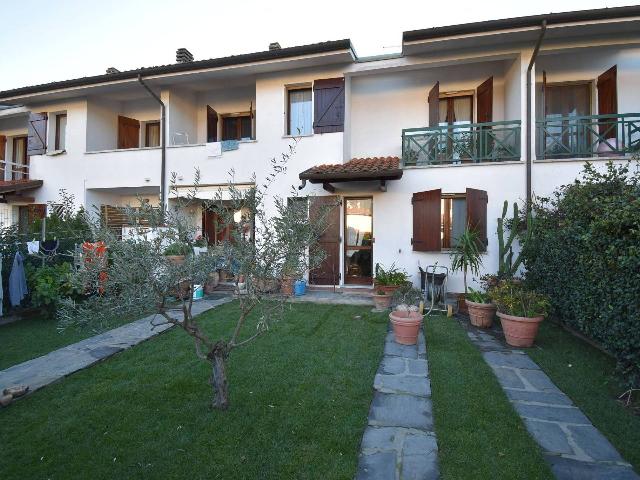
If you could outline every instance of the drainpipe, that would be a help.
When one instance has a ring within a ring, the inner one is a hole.
[[[137,78],[139,82],[147,91],[161,106],[161,174],[160,199],[161,207],[164,211],[168,207],[167,203],[166,180],[166,108],[164,103],[157,94],[152,91],[149,87],[142,79],[140,74]]]
[[[526,211],[529,212],[532,200],[532,188],[531,184],[532,170],[532,160],[531,156],[532,144],[532,131],[531,127],[532,107],[531,103],[532,99],[532,84],[531,73],[537,57],[544,36],[546,31],[546,20],[542,20],[540,34],[535,46],[534,50],[527,69],[526,90],[526,127],[527,125],[526,137]],[[535,118],[533,124],[535,126]]]

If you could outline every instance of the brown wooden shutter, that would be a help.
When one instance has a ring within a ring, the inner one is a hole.
[[[138,120],[122,116],[118,116],[118,149],[139,148],[139,141],[140,123]]]
[[[216,142],[218,137],[217,133],[218,125],[218,115],[216,111],[211,107],[207,104],[207,142]]]
[[[477,123],[485,123],[492,122],[493,90],[493,77],[491,77],[477,87]]]
[[[414,251],[441,251],[441,189],[414,193],[412,197],[413,213],[413,234],[412,243]]]
[[[47,205],[45,204],[32,204],[28,206],[28,219],[30,225],[37,219],[42,219],[46,217]]]
[[[315,80],[313,85],[314,93],[314,133],[323,133],[340,132],[344,131],[345,88],[344,83],[344,77],[338,78]]]
[[[337,196],[321,196],[317,197],[310,197],[309,216],[311,222],[317,221],[323,213],[325,214],[326,228],[318,240],[317,248],[324,250],[325,255],[323,262],[316,268],[310,272],[310,283],[317,285],[335,285],[339,283],[340,273],[340,215],[339,200]],[[331,208],[328,212],[324,213],[326,208]]]
[[[5,177],[6,146],[7,140],[6,136],[0,134],[0,181],[4,181]]]
[[[439,94],[439,81],[434,86],[430,91],[428,95],[429,119],[429,127],[433,127],[438,126],[440,120],[439,115],[439,105],[440,101]]]
[[[482,251],[486,251],[488,243],[487,232],[487,212],[488,196],[486,191],[468,188],[466,190],[467,214],[467,224],[468,228],[476,231],[480,240],[481,244],[480,246]]]
[[[617,138],[617,129],[612,123],[616,121],[613,116],[617,115],[617,66],[614,66],[598,77],[597,81],[598,103],[598,115],[611,115],[612,118],[608,118],[600,119],[599,132],[604,138]]]
[[[27,156],[36,155],[43,155],[46,151],[47,113],[30,113],[27,127],[28,131]]]

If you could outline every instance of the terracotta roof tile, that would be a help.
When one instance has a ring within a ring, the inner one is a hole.
[[[360,174],[383,174],[397,171],[400,167],[400,158],[389,156],[387,157],[378,157],[356,158],[341,164],[323,164],[308,169],[300,174],[300,178],[318,175],[345,175],[352,174],[356,176]]]

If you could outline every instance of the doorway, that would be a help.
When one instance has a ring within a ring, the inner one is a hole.
[[[346,284],[371,285],[373,281],[373,205],[372,197],[344,198],[344,278]]]

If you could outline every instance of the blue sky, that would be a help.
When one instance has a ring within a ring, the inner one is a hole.
[[[321,9],[318,2],[262,1],[146,0],[83,0],[2,0],[3,21],[0,30],[0,90],[103,73],[107,67],[113,66],[121,70],[175,62],[175,48],[187,47],[197,60],[264,50],[271,41],[278,41],[284,47],[350,37],[360,56],[390,53],[400,49],[402,31],[414,29],[517,16],[583,9],[622,6],[628,2],[587,0],[555,1],[499,1],[485,2],[460,0],[440,3],[444,8],[435,8],[433,1],[371,0],[367,1],[323,0]]]

